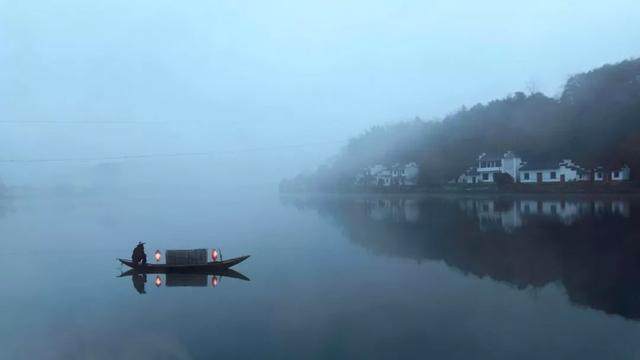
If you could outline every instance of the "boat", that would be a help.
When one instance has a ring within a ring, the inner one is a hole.
[[[183,272],[188,273],[203,271],[219,271],[228,269],[249,258],[249,255],[248,255],[220,261],[208,262],[205,264],[196,264],[182,265],[166,264],[136,263],[131,260],[118,258],[121,263],[131,268],[140,272],[153,273]]]

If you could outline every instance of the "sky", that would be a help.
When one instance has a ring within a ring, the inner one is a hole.
[[[276,183],[280,178],[311,170],[337,153],[345,140],[375,125],[420,117],[424,119],[440,118],[455,110],[533,87],[551,96],[559,94],[562,84],[572,74],[640,55],[640,4],[637,0],[583,1],[345,1],[224,1],[200,2],[103,0],[99,1],[61,0],[53,2],[0,0],[0,159],[36,159],[120,156],[124,155],[205,152],[208,156],[115,160],[127,173],[148,183],[166,179],[198,181],[209,179],[240,184]],[[12,185],[73,183],[80,173],[94,171],[101,161],[18,164],[0,162],[0,178]]]

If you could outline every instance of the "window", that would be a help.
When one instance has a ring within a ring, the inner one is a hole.
[[[553,170],[550,174],[550,179],[556,179],[556,172],[554,171]]]
[[[526,172],[523,174],[524,180],[529,180],[530,178],[530,174],[527,172]]]
[[[488,173],[484,173],[483,175],[482,173],[482,179],[486,181],[487,180],[489,179],[489,175]]]
[[[620,177],[620,173],[619,171],[615,171],[614,173],[614,177],[616,178]]]
[[[530,208],[528,204],[525,204],[523,210],[524,213],[528,214],[530,212]]]

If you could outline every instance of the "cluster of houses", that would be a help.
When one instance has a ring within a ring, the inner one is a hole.
[[[508,174],[515,182],[526,183],[555,183],[585,181],[605,182],[626,181],[630,180],[630,168],[626,165],[616,168],[609,168],[599,167],[592,169],[585,169],[569,159],[542,162],[526,161],[510,151],[500,155],[491,155],[484,153],[477,158],[477,166],[473,166],[468,169],[455,180],[459,183],[495,183],[498,174]]]
[[[405,164],[395,164],[391,166],[387,166],[378,164],[366,168],[355,177],[355,184],[359,186],[378,186],[382,187],[399,186],[413,186],[417,185],[419,170],[418,165],[413,162]]]
[[[630,168],[626,164],[616,168],[597,167],[592,169],[584,168],[570,159],[565,159],[554,161],[527,161],[510,150],[503,154],[495,155],[484,153],[478,156],[476,165],[469,168],[452,182],[472,184],[481,183],[494,183],[499,176],[509,175],[515,182],[528,184],[545,183],[584,182],[590,181],[599,182],[618,182],[630,180]],[[418,182],[419,168],[415,162],[404,164],[396,164],[389,166],[378,164],[363,169],[355,178],[355,184],[359,186],[376,186],[380,187],[403,186],[416,186]]]

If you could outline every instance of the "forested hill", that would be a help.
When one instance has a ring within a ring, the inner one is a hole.
[[[518,92],[505,98],[461,109],[439,121],[426,121],[418,120],[374,127],[352,139],[329,165],[319,168],[314,175],[298,177],[287,182],[321,190],[349,184],[354,175],[364,167],[377,163],[386,164],[414,161],[420,165],[422,185],[443,183],[457,176],[471,164],[480,153],[513,150],[527,159],[546,159],[571,158],[588,167],[599,165],[612,166],[623,162],[640,172],[640,58],[602,67],[569,77],[559,98],[551,98],[541,93],[526,94]]]

